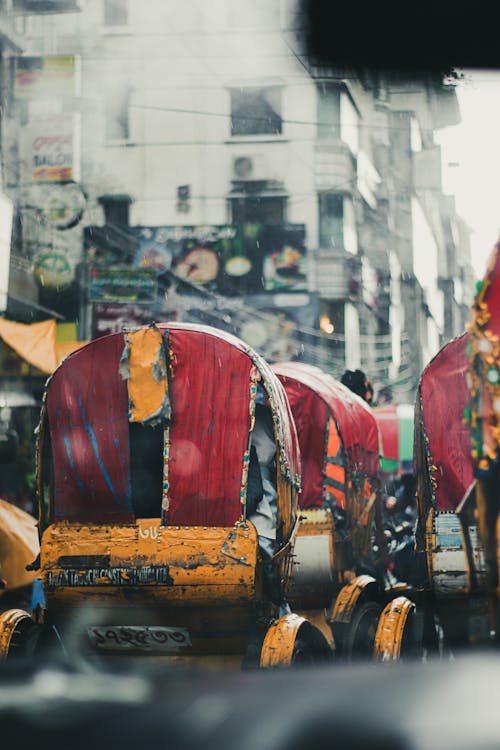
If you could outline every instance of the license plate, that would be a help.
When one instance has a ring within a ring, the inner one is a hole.
[[[192,645],[187,629],[179,627],[155,626],[115,626],[94,626],[87,629],[88,636],[95,649],[110,651],[152,651],[166,653],[178,653],[184,648]]]

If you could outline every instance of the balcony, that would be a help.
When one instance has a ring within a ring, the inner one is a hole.
[[[314,291],[318,292],[321,297],[329,299],[348,299],[357,294],[360,277],[360,262],[359,258],[338,250],[326,249],[319,248],[308,252],[312,268],[312,275],[314,286]]]
[[[315,159],[314,164],[315,190],[336,189],[347,192],[352,192],[356,179],[356,162],[349,147],[343,141],[338,140],[327,142],[317,142],[315,146]]]

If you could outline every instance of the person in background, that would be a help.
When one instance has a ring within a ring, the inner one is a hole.
[[[359,396],[370,405],[373,405],[373,393],[374,395],[373,385],[371,381],[362,370],[358,369],[354,370],[346,370],[341,378],[341,383]]]
[[[257,392],[255,411],[255,423],[252,433],[247,498],[247,518],[256,527],[259,545],[263,559],[264,567],[264,582],[269,596],[273,601],[280,597],[274,579],[272,559],[276,551],[277,499],[277,483],[276,446],[272,414],[267,402],[267,394],[260,383]]]

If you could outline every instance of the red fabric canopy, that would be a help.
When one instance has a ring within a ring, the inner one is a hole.
[[[172,368],[172,380],[171,393],[173,413],[172,425],[170,429],[169,490],[170,506],[167,516],[169,524],[188,525],[202,522],[211,525],[233,525],[241,515],[240,494],[242,479],[243,455],[248,445],[251,360],[244,352],[218,337],[195,331],[189,333],[171,328],[169,334]]]
[[[464,334],[450,342],[433,358],[422,374],[420,388],[424,431],[427,438],[430,464],[436,467],[434,474],[436,506],[436,510],[455,510],[473,480],[473,471],[469,430],[463,418],[464,407],[468,404],[469,395],[465,379],[468,363],[466,348],[469,334]]]
[[[92,518],[108,522],[126,523],[132,520],[131,490],[129,464],[128,404],[126,383],[119,374],[119,364],[124,344],[122,333],[100,338],[71,355],[56,371],[48,383],[46,402],[52,448],[54,479],[54,516],[59,519],[88,520]]]
[[[300,500],[301,507],[309,507],[321,504],[323,496],[323,473],[327,419],[329,411],[335,419],[347,459],[347,467],[350,472],[363,474],[374,478],[378,476],[379,468],[379,435],[375,419],[368,405],[338,381],[318,368],[302,363],[278,363],[272,367],[284,385],[290,402],[298,433],[303,469],[303,491]]]
[[[168,492],[170,503],[167,522],[178,525],[233,525],[241,515],[241,495],[244,454],[247,449],[250,423],[250,375],[252,368],[257,368],[269,393],[276,420],[280,460],[291,481],[300,481],[300,458],[294,423],[283,388],[269,366],[239,339],[209,327],[172,323],[158,326],[168,340],[170,356],[170,397],[172,417],[169,429]],[[52,448],[55,483],[55,518],[125,523],[133,521],[131,486],[127,382],[120,373],[120,362],[124,347],[124,335],[119,333],[97,339],[71,355],[56,371],[47,387],[47,412]],[[158,518],[161,513],[161,501],[158,497]],[[147,424],[139,429],[151,430]]]

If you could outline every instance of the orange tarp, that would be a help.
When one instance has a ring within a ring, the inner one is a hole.
[[[0,338],[24,360],[44,373],[51,374],[64,358],[88,342],[64,342],[58,343],[56,339],[56,323],[54,319],[31,324],[16,323],[0,317]]]
[[[0,499],[0,579],[4,580],[5,590],[9,590],[28,585],[37,574],[33,571],[26,571],[26,566],[35,561],[39,553],[39,541],[35,518],[7,501]]]

